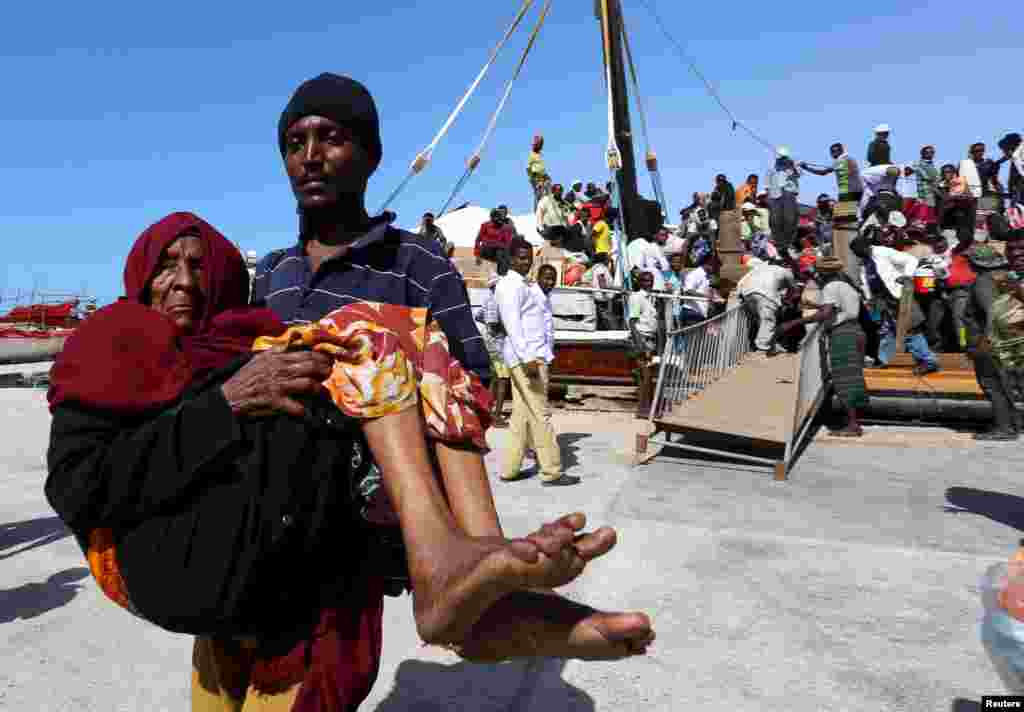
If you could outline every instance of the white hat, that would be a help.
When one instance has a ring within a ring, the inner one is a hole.
[[[890,226],[897,228],[904,228],[907,224],[907,220],[905,216],[902,212],[893,210],[889,215],[888,222]]]
[[[776,153],[779,158],[790,158],[790,151],[788,147],[784,146],[780,146],[776,148]]]
[[[756,205],[750,202],[745,202],[742,206],[742,211],[744,212],[753,211],[757,211],[758,209]]]
[[[500,280],[500,276],[495,273],[489,276],[487,283],[489,288],[493,287],[498,284]]]
[[[892,128],[887,124],[884,123],[877,126],[874,130],[874,134],[885,133],[890,133]]]

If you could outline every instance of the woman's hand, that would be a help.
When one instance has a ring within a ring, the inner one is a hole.
[[[324,354],[312,351],[284,351],[279,348],[257,354],[220,388],[234,415],[256,417],[280,412],[298,417],[305,413],[303,405],[292,398],[297,395],[318,393],[322,384],[330,375],[332,368],[332,359]]]

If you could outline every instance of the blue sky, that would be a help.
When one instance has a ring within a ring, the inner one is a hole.
[[[7,9],[1,49],[5,99],[0,124],[6,139],[0,229],[5,249],[0,289],[83,290],[109,301],[120,293],[122,262],[134,238],[148,225],[173,210],[194,210],[244,247],[262,253],[294,240],[294,205],[276,147],[276,119],[296,85],[323,70],[349,74],[370,86],[382,115],[384,162],[369,187],[368,206],[372,213],[404,176],[414,155],[427,144],[480,67],[519,6],[518,0],[262,4],[179,0],[172,4],[101,2],[61,6],[22,2]],[[912,161],[923,143],[937,144],[939,161],[958,160],[975,139],[991,145],[1007,131],[1021,130],[1019,91],[1014,85],[1020,54],[1018,23],[1008,4],[980,7],[948,2],[892,1],[698,4],[653,0],[659,12],[718,88],[735,113],[770,141],[791,146],[797,158],[825,163],[830,142],[844,141],[855,157],[862,157],[874,124],[891,123],[895,159]],[[515,213],[529,209],[524,163],[533,133],[544,132],[548,167],[557,180],[606,180],[607,115],[600,63],[600,36],[590,0],[558,0],[463,201],[489,206],[507,202]],[[672,215],[694,190],[708,190],[714,173],[725,172],[737,183],[768,166],[766,151],[732,127],[663,38],[641,0],[624,0],[625,13]],[[528,18],[424,173],[393,206],[405,227],[443,204],[477,142],[526,40]],[[810,177],[804,181],[804,200],[835,188],[833,179]],[[652,195],[645,171],[641,170],[641,192]]]

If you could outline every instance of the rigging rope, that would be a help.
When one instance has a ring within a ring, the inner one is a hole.
[[[469,88],[462,97],[441,128],[427,147],[416,156],[406,177],[385,201],[381,208],[380,212],[384,212],[397,197],[407,186],[415,175],[419,174],[429,163],[433,151],[448,131],[497,58],[500,52],[519,26],[523,18],[536,0],[524,0],[523,4],[512,23],[491,53],[489,58]]]
[[[678,41],[672,36],[654,7],[652,0],[641,0],[669,42],[692,71],[704,85],[705,89],[729,118],[732,124],[733,130],[741,129],[762,146],[771,151],[776,150],[776,145],[768,141],[742,122],[736,116],[726,104],[719,93]]]
[[[645,160],[655,194],[661,206],[663,214],[667,217],[668,213],[668,204],[663,189],[657,162],[657,157],[652,149],[646,114],[639,85],[638,78],[625,25],[624,16],[622,19],[621,34],[632,82],[645,145]]]
[[[621,155],[615,136],[615,129],[610,61],[611,49],[611,38],[609,22],[609,12],[607,0],[601,0],[601,17],[603,37],[603,50],[605,82],[607,91],[608,125],[608,144],[606,158],[609,169],[612,173],[613,183],[616,177],[614,174],[622,168]]]
[[[505,107],[506,103],[544,24],[552,4],[553,0],[546,0],[538,21],[532,32],[528,42],[511,77],[508,81],[504,92],[490,120],[481,140],[476,149],[467,161],[467,168],[463,175],[458,182],[442,208],[438,213],[438,217],[444,215],[450,205],[468,182],[481,160],[481,156],[495,129],[500,115]]]

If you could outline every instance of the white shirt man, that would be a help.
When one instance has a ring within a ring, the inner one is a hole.
[[[682,290],[684,295],[698,296],[704,298],[700,301],[684,301],[683,312],[684,318],[689,313],[694,316],[707,319],[709,304],[708,300],[711,296],[711,285],[709,276],[704,267],[700,266],[687,272],[684,278]]]
[[[663,252],[666,257],[683,252],[685,250],[687,243],[686,239],[678,234],[677,232],[673,231],[668,236],[662,248]]]
[[[662,272],[669,270],[669,263],[662,251],[661,246],[651,242],[641,237],[630,242],[627,248],[627,253],[630,269],[637,267],[642,271],[650,271],[654,276],[655,283],[654,288],[656,292],[664,289],[664,278]]]
[[[569,223],[568,214],[561,199],[553,194],[547,194],[539,201],[536,212],[536,219],[538,230],[542,232],[547,228],[555,226],[567,227]]]
[[[859,294],[851,285],[840,279],[834,279],[825,285],[820,295],[821,304],[831,304],[834,308],[834,320],[831,328],[850,321],[855,321],[859,319],[861,300]]]
[[[591,286],[595,289],[613,289],[613,281],[612,276],[607,266],[602,263],[596,263],[591,270]],[[601,302],[607,302],[612,296],[605,291],[604,293],[594,293],[595,300]]]
[[[541,311],[541,316],[543,343],[540,349],[540,357],[545,363],[549,364],[554,361],[554,334],[553,311],[550,296],[544,292],[536,282],[530,286],[530,296],[538,305]]]
[[[757,295],[763,296],[777,307],[781,306],[783,295],[796,283],[794,273],[785,267],[769,263],[760,262],[750,273],[743,278],[737,286],[737,290],[741,298]]]
[[[747,303],[747,308],[757,314],[759,324],[755,345],[758,351],[770,352],[773,348],[778,312],[782,305],[783,296],[795,283],[795,277],[792,271],[784,267],[768,263],[761,263],[743,278],[737,286],[738,295]]]
[[[652,298],[646,290],[640,289],[630,294],[628,304],[630,321],[636,320],[636,329],[652,349],[656,341],[658,330],[658,318],[657,311]]]
[[[690,219],[687,225],[687,234],[692,236],[700,233],[701,220],[696,215],[691,215]],[[704,221],[707,225],[707,234],[716,234],[718,227],[718,221],[710,218]]]
[[[477,321],[484,325],[484,339],[491,357],[503,361],[504,341],[504,331],[501,325],[499,308],[496,299],[495,291],[499,278],[493,274],[489,282],[490,290],[484,305],[476,317]]]
[[[863,193],[860,204],[860,209],[862,213],[872,198],[883,190],[896,192],[899,179],[908,172],[908,166],[891,164],[874,166],[864,169],[861,175],[861,181],[863,189]]]
[[[519,365],[544,360],[546,343],[543,308],[541,304],[533,295],[531,287],[520,273],[510,270],[496,286],[495,296],[506,335],[503,347],[503,360],[510,369]]]
[[[870,253],[882,282],[893,297],[898,300],[902,297],[902,285],[898,280],[904,277],[912,278],[918,268],[919,260],[912,255],[882,246],[871,246]],[[866,266],[861,267],[861,282],[865,298],[870,300],[873,296],[869,285]]]
[[[504,350],[505,362],[509,368],[513,389],[513,412],[501,478],[505,481],[523,479],[522,463],[526,448],[530,445],[535,447],[543,486],[561,486],[579,483],[579,478],[562,474],[561,456],[551,418],[551,411],[547,393],[549,378],[548,364],[553,360],[553,317],[550,313],[550,302],[540,289],[527,284],[523,276],[532,266],[530,245],[513,242],[510,252],[510,270],[498,283],[496,295],[502,322],[507,333]],[[541,267],[539,281],[547,278],[548,271]],[[551,276],[551,287],[555,279]]]

